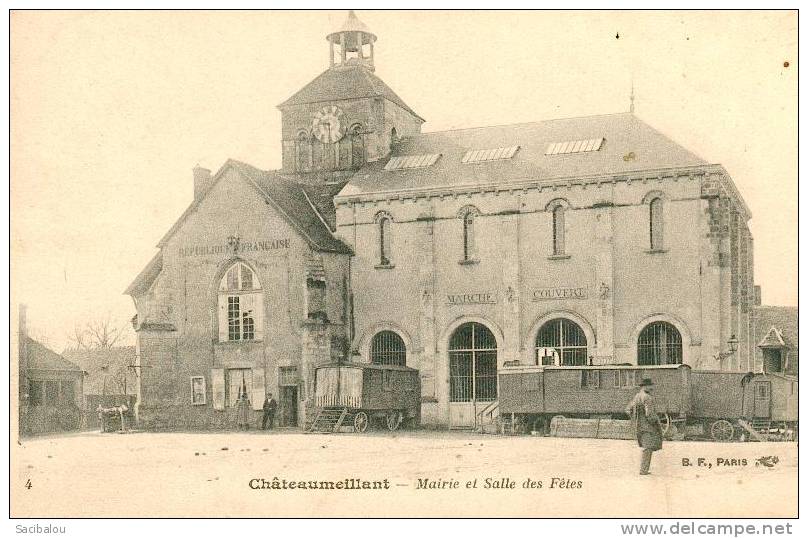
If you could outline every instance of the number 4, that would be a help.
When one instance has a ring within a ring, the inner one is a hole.
[[[30,480],[31,479],[28,479],[25,484],[26,489],[30,489],[32,488],[32,484]]]

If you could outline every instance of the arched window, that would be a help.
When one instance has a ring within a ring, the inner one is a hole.
[[[263,339],[263,293],[258,279],[253,270],[243,262],[236,262],[226,271],[219,284],[218,302],[219,324],[219,341],[247,341]]]
[[[394,331],[385,330],[378,333],[372,338],[370,354],[372,364],[406,366],[406,347],[402,338]]]
[[[391,254],[390,250],[391,238],[391,226],[392,220],[389,215],[381,214],[377,218],[379,241],[379,265],[391,265]]]
[[[657,197],[652,200],[649,205],[649,225],[650,247],[651,250],[663,250],[663,220],[663,203],[662,198]]]
[[[644,365],[682,364],[682,340],[680,332],[671,324],[663,321],[658,321],[647,325],[640,333],[637,344],[637,365]]]
[[[474,249],[474,214],[470,212],[463,217],[463,259],[466,261],[473,259]]]
[[[461,262],[470,262],[475,260],[476,254],[475,222],[480,213],[474,206],[465,206],[457,213],[462,222],[462,257]]]
[[[311,163],[311,169],[316,170],[321,169],[322,165],[322,144],[318,141],[316,137],[312,136],[310,139]]]
[[[539,330],[536,341],[536,353],[538,365],[579,366],[587,364],[587,340],[584,332],[578,324],[566,318],[558,318],[546,322]],[[555,350],[555,355],[547,349]]]
[[[305,131],[301,131],[298,135],[295,142],[295,165],[297,173],[307,171],[310,167],[310,154],[311,144],[308,135]]]
[[[365,160],[364,151],[364,141],[362,131],[362,125],[356,124],[350,129],[351,149],[351,162],[353,167],[357,168],[363,165]]]
[[[474,322],[470,322],[462,325],[455,330],[450,339],[449,346],[450,372],[450,402],[494,401],[497,396],[497,344],[493,333],[484,325]]]
[[[558,205],[553,209],[552,216],[553,248],[553,255],[561,255],[565,254],[565,207],[562,205]]]

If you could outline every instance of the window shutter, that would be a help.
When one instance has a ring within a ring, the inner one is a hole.
[[[218,323],[219,341],[228,341],[228,330],[227,307],[227,295],[220,294],[218,298]]]
[[[213,403],[213,408],[216,410],[224,410],[225,404],[225,388],[224,369],[211,369],[211,379]]]
[[[263,368],[256,368],[252,370],[252,387],[251,402],[254,410],[260,410],[263,408],[263,404],[265,397],[265,374]]]
[[[263,340],[264,336],[264,292],[248,295],[249,307],[253,312],[255,340]]]

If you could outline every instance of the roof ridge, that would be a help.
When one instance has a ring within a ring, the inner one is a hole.
[[[541,124],[558,121],[573,120],[589,118],[606,117],[624,115],[636,117],[636,115],[629,112],[617,112],[615,113],[585,115],[530,121],[528,121],[471,127],[464,127],[434,131],[423,132],[413,136],[415,137],[428,135],[462,131],[504,127],[509,127],[525,125],[532,125]],[[647,125],[646,121],[642,123]]]

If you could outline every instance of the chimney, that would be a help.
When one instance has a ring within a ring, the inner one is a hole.
[[[193,169],[194,189],[194,200],[196,201],[200,199],[204,193],[208,190],[211,185],[212,179],[211,170],[196,165]]]
[[[754,288],[754,306],[761,306],[762,302],[762,295],[761,286],[759,285],[755,285]]]
[[[20,304],[18,312],[19,326],[18,331],[21,336],[27,335],[27,306],[24,304]]]

